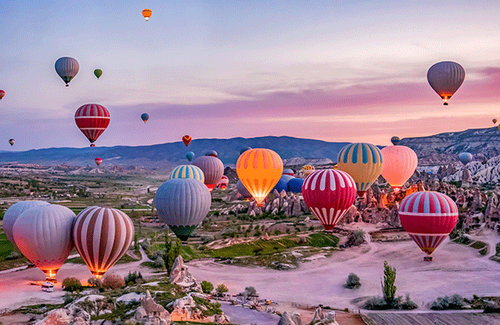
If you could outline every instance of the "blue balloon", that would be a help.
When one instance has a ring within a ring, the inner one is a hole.
[[[204,155],[207,156],[212,156],[217,158],[218,157],[218,153],[214,150],[208,150],[204,152]]]
[[[186,153],[186,158],[189,160],[187,161],[192,161],[195,156],[194,152],[190,151]]]
[[[244,153],[244,152],[253,148],[247,146],[245,147],[243,147],[240,151],[240,155]]]
[[[287,186],[288,186],[288,190],[289,192],[298,193],[302,193],[302,186],[304,182],[304,179],[300,178],[294,178],[289,180]]]
[[[472,161],[473,157],[471,153],[465,152],[463,152],[458,155],[458,159],[465,165],[471,161]]]
[[[144,122],[148,122],[147,121],[149,118],[149,114],[145,113],[144,113],[142,115],[141,113],[141,118]]]
[[[396,136],[393,136],[391,139],[392,144],[394,145],[398,145],[400,141],[400,138]]]
[[[288,189],[287,185],[290,180],[294,178],[293,176],[286,175],[282,175],[280,179],[276,185],[271,192],[272,192],[276,189],[279,193],[280,192],[283,190],[287,191]]]

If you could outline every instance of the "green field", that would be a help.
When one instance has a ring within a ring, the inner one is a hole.
[[[9,256],[10,253],[14,250],[14,246],[13,245],[7,238],[5,234],[6,233],[1,232],[0,235],[0,261],[6,260],[4,259]]]

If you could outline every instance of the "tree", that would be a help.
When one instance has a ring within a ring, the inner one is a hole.
[[[165,233],[165,251],[164,255],[165,267],[170,274],[170,272],[176,257],[180,255],[181,248],[182,244],[182,242],[177,238],[175,242],[172,242],[169,237],[167,233]]]
[[[157,268],[159,268],[163,270],[165,267],[165,261],[161,256],[157,256],[155,260],[154,258],[153,266]]]
[[[228,289],[226,285],[224,284],[219,284],[216,289],[217,296],[222,297],[224,293],[228,292]]]
[[[201,286],[203,293],[204,293],[208,294],[213,291],[214,287],[212,283],[207,281],[203,281],[201,282]]]
[[[388,305],[392,305],[394,301],[396,294],[397,287],[395,286],[396,274],[396,270],[395,268],[390,266],[387,261],[384,261],[384,274],[383,289],[383,293],[384,299]]]
[[[75,291],[80,292],[83,288],[81,281],[74,277],[64,278],[62,285],[64,291],[74,292]]]

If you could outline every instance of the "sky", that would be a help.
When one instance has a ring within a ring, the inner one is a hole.
[[[327,1],[275,0],[92,1],[68,0],[62,1],[2,0],[0,7],[0,88],[7,93],[0,103],[0,150],[25,150],[52,147],[84,147],[90,144],[74,123],[74,113],[82,104],[95,103],[103,105],[111,112],[111,124],[96,142],[96,146],[147,145],[178,141],[187,133],[195,138],[224,138],[281,135],[341,142],[365,142],[389,146],[391,136],[411,137],[476,128],[493,127],[492,118],[500,118],[500,1],[426,1]],[[430,66],[439,61],[456,61],[466,69],[466,79],[446,107],[428,84],[426,74]],[[67,89],[54,68],[54,62],[63,55],[78,59],[80,70]],[[140,12],[147,7],[154,12],[148,22]],[[97,67],[104,71],[99,80],[92,73]],[[139,118],[145,111],[151,119],[145,124]],[[9,137],[17,141],[12,148],[8,143]]]

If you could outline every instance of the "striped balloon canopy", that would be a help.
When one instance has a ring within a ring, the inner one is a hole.
[[[458,218],[458,209],[454,201],[448,196],[438,192],[429,191],[431,192],[416,192],[406,197],[401,203],[399,210],[399,217],[402,225],[409,235],[415,241],[422,251],[430,255],[450,233],[456,225]]]
[[[251,194],[256,201],[257,205],[261,206],[266,197],[278,182],[279,181],[283,171],[283,163],[281,157],[275,152],[269,149],[262,149],[251,149],[244,152],[240,155],[237,161],[236,168],[237,174],[242,183]]]
[[[221,179],[218,184],[218,187],[222,190],[226,190],[227,186],[228,186],[229,180],[227,176],[225,175],[224,174],[221,178]]]
[[[192,164],[200,168],[203,172],[205,178],[204,182],[210,192],[215,188],[221,179],[223,175],[224,171],[224,166],[222,162],[219,158],[212,156],[200,156],[193,160]]]
[[[79,64],[77,60],[71,57],[60,57],[55,63],[55,69],[57,73],[65,83],[67,88],[69,86],[69,82],[74,78],[79,71]]]
[[[381,151],[384,162],[383,168],[381,173],[384,178],[391,186],[396,193],[398,193],[407,180],[412,176],[416,169],[418,164],[418,158],[415,152],[410,148],[405,146],[395,145],[384,147]]]
[[[375,145],[366,143],[354,143],[343,147],[338,155],[337,169],[347,172],[354,180],[356,182],[357,192],[359,196],[363,196],[366,191],[379,176],[381,174],[383,167],[383,158],[381,152]]]
[[[306,178],[302,187],[302,192],[305,203],[322,224],[326,231],[330,231],[344,215],[354,202],[356,197],[356,187],[353,178],[345,172],[337,170],[328,169],[315,171]]]
[[[108,110],[104,106],[97,104],[86,104],[79,107],[75,114],[75,121],[78,127],[81,131],[88,139],[90,142],[92,147],[94,142],[98,139],[108,126],[110,122],[110,115]]]
[[[73,239],[77,250],[85,262],[92,274],[97,278],[102,277],[126,252],[132,243],[134,235],[134,228],[132,220],[124,213],[119,210],[111,208],[103,208],[96,206],[91,206],[81,211],[77,217],[73,229]]]
[[[186,241],[191,234],[203,220],[209,212],[211,203],[211,196],[209,191],[203,183],[197,180],[190,178],[174,178],[163,183],[158,189],[155,196],[154,201],[155,206],[162,221],[169,226],[172,230],[181,240]]]
[[[444,105],[448,105],[448,101],[461,86],[465,78],[465,71],[463,67],[459,64],[455,62],[449,61],[443,61],[437,63],[430,67],[427,73],[428,81],[430,85],[439,96],[443,99]]]
[[[203,171],[198,167],[193,165],[181,165],[174,168],[170,175],[170,179],[179,178],[191,178],[196,179],[202,182],[204,182],[205,179]]]

